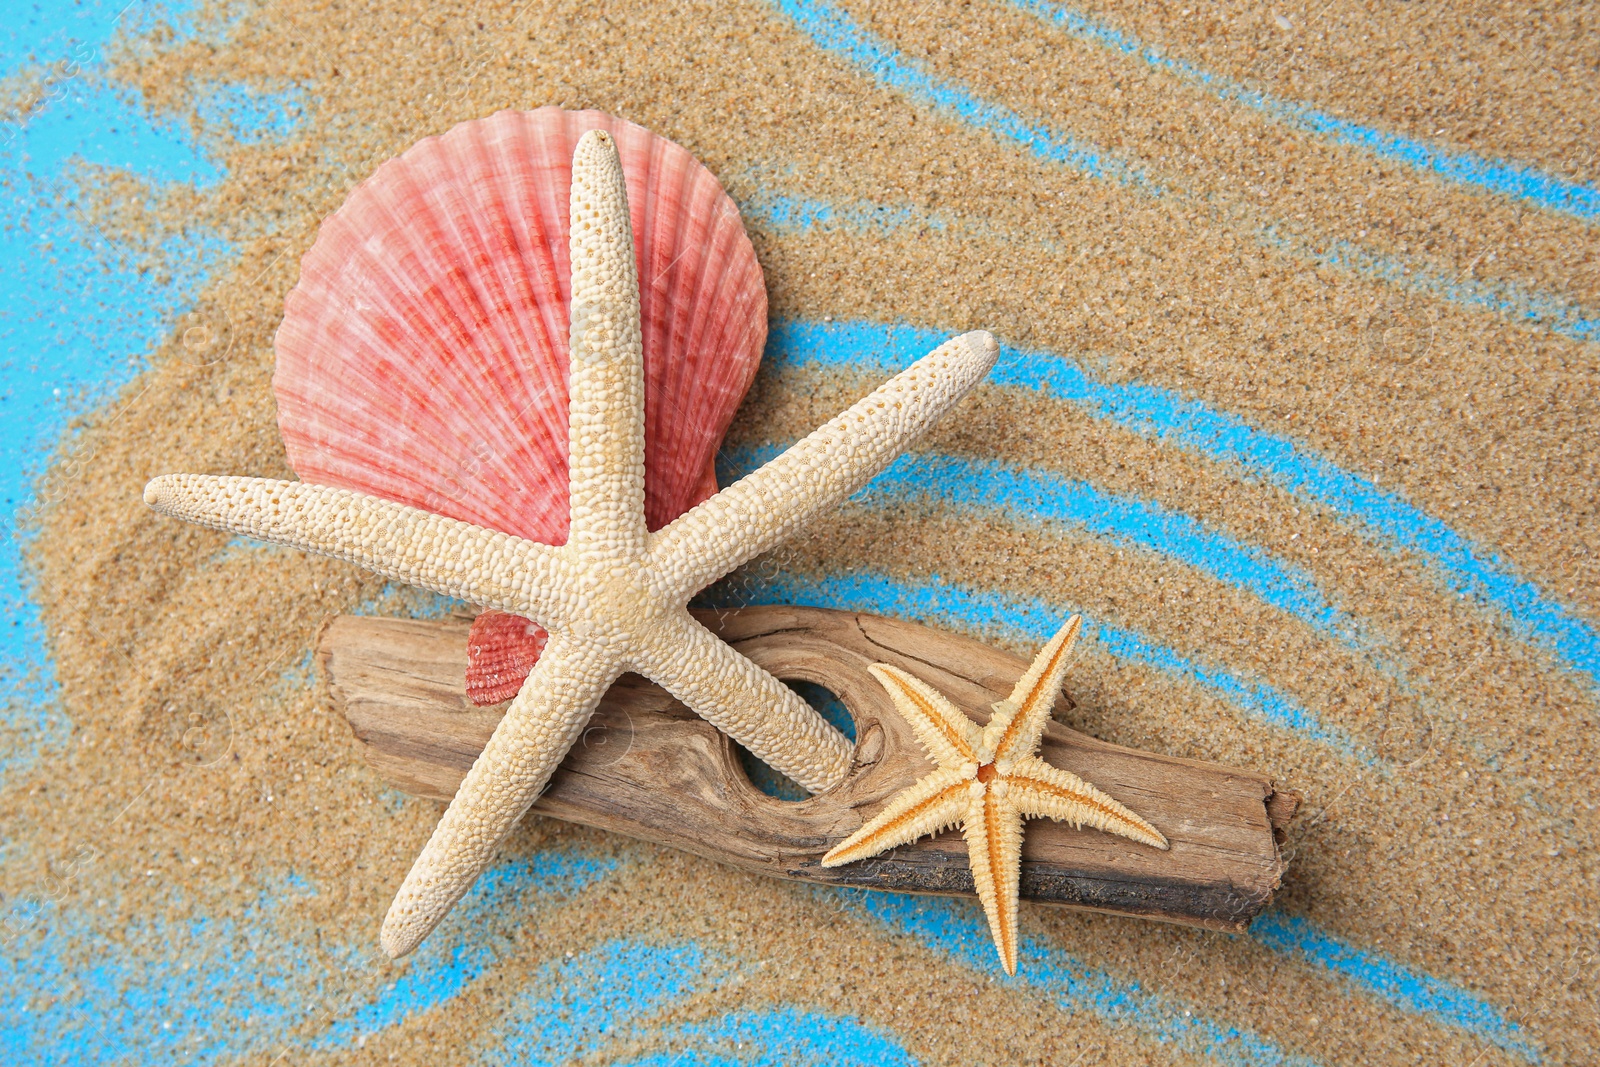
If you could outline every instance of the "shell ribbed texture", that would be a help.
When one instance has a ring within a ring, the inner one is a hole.
[[[736,208],[715,178],[684,149],[634,124],[600,113],[543,108],[532,112],[505,111],[425,140],[377,169],[323,225],[290,295],[276,340],[279,423],[291,466],[302,480],[364,492],[546,543],[563,544],[567,533],[568,195],[572,152],[584,131],[603,128],[615,136],[626,173],[640,284],[646,383],[646,523],[656,530],[715,491],[714,454],[755,372],[766,334],[766,298],[761,272]]]
[[[767,303],[762,273],[736,207],[713,175],[685,149],[635,124],[595,111],[504,111],[427,139],[377,169],[322,226],[277,330],[274,388],[288,461],[301,480],[370,494],[544,543],[562,545],[568,536],[569,196],[572,153],[584,132],[603,128],[615,137],[624,169],[636,249],[645,373],[646,525],[655,531],[716,491],[714,459],[733,414],[752,382],[765,340]],[[498,649],[492,665],[472,657],[468,689],[479,704],[510,698],[544,643],[537,629],[525,639],[513,623],[486,615],[475,628],[473,646]]]
[[[535,623],[519,615],[489,609],[475,617],[468,640],[467,694],[479,706],[491,705],[514,697],[536,663],[548,640],[548,634]]]

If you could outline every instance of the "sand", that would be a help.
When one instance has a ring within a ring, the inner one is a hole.
[[[998,4],[851,4],[851,17],[937,77],[1139,162],[1146,176],[1128,183],[1085,177],[877,83],[763,5],[350,5],[281,0],[230,21],[203,13],[201,38],[125,46],[112,71],[160,112],[189,121],[188,86],[215,79],[304,92],[308,117],[288,141],[219,142],[229,177],[199,198],[134,211],[112,186],[93,201],[105,225],[134,244],[186,226],[227,235],[239,252],[122,396],[90,414],[42,484],[30,565],[73,733],[65,750],[6,781],[5,899],[93,915],[97,930],[144,930],[205,915],[261,925],[265,945],[374,945],[383,910],[440,809],[384,791],[306,660],[319,624],[332,613],[436,610],[346,565],[247,546],[152,515],[139,500],[145,479],[172,470],[290,477],[274,422],[272,333],[318,223],[372,167],[423,137],[504,107],[596,107],[642,123],[690,148],[744,205],[778,319],[897,322],[946,332],[987,326],[1010,345],[1056,353],[1101,381],[1174,390],[1361,474],[1494,552],[1593,628],[1600,620],[1599,444],[1592,427],[1600,381],[1592,342],[1293,252],[1350,242],[1449,279],[1563,294],[1579,307],[1600,305],[1593,226],[1509,197],[1486,196],[1303,134]],[[1218,693],[1087,644],[1070,678],[1075,727],[1119,743],[1267,770],[1306,798],[1279,907],[1336,940],[1470,991],[1518,1028],[1529,1055],[1257,940],[1024,907],[1025,934],[1079,967],[1319,1063],[1579,1063],[1600,1055],[1595,974],[1595,681],[1516,633],[1513,620],[1452,590],[1429,561],[1249,472],[1033,390],[984,386],[936,429],[925,449],[1032,468],[1160,505],[1301,570],[1381,651],[1369,654],[1194,566],[1077,529],[956,505],[845,508],[764,564],[811,576],[860,570],[1042,598],[1283,693],[1371,754],[1365,762],[1247,716]],[[403,969],[326,954],[288,979],[308,1007],[273,1040],[227,1046],[240,1062],[357,1063],[438,1064],[442,1050],[487,1047],[518,1006],[611,939],[703,951],[709,978],[639,1019],[573,1045],[597,1063],[673,1050],[670,1028],[783,1007],[861,1022],[927,1063],[1163,1063],[1206,1058],[1201,1039],[1156,1040],[1152,1021],[1061,1005],[1059,988],[1000,978],[827,893],[735,873],[668,850],[532,819],[505,846],[513,859],[569,852],[613,865],[583,888],[494,899],[498,960],[443,1003],[334,1048],[310,1047],[331,1020],[351,1017]],[[1150,5],[1098,15],[1211,71],[1378,126],[1594,183],[1595,36],[1575,8],[1541,21],[1336,3],[1311,16],[1224,4]],[[792,441],[876,383],[850,370],[766,369],[728,437],[734,446]],[[760,206],[777,197],[910,208],[914,225],[785,227]],[[477,945],[485,930],[449,924],[434,937]]]

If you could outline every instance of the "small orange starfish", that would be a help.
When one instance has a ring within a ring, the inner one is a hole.
[[[937,769],[894,796],[880,813],[828,853],[821,865],[836,866],[873,856],[959,824],[966,839],[975,888],[985,910],[1001,961],[1008,975],[1016,972],[1018,890],[1024,817],[1045,817],[1111,832],[1166,851],[1166,837],[1132,811],[1075,775],[1047,764],[1036,755],[1047,717],[1061,686],[1068,655],[1082,623],[1075,614],[1041,650],[1008,699],[994,704],[992,720],[982,729],[936,689],[893,666],[877,663],[868,669],[883,684]]]

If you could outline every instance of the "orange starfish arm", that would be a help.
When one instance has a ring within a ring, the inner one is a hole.
[[[1017,919],[1023,820],[1003,791],[991,787],[972,803],[962,826],[975,888],[986,914],[998,954],[1007,974],[1015,975],[1017,960]]]
[[[985,731],[984,738],[996,762],[1003,765],[1008,759],[1032,753],[1036,750],[1051,709],[1059,693],[1072,648],[1081,627],[1081,616],[1073,615],[1038,653],[1027,671],[1017,683],[1008,699],[994,705],[995,713]]]
[[[953,769],[939,769],[893,797],[885,809],[825,855],[821,862],[824,867],[838,866],[875,855],[945,829],[959,822],[967,810],[970,790],[975,783]]]
[[[1089,783],[1034,756],[1030,756],[1014,762],[1004,778],[1009,798],[1019,812],[1030,817],[1045,817],[1116,834],[1164,850],[1170,846],[1164,836],[1147,822],[1123,805]]]
[[[973,721],[933,687],[898,668],[885,664],[874,664],[867,669],[888,691],[898,711],[907,722],[927,753],[940,767],[953,769],[965,764],[977,762],[977,750],[983,734]]]

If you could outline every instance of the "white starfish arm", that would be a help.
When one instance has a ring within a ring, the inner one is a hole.
[[[229,476],[175,474],[153,478],[144,489],[144,501],[156,511],[194,523],[349,561],[387,577],[467,601],[527,616],[547,626],[562,615],[561,591],[567,583],[560,549],[360,493],[299,482]]]
[[[984,908],[1001,961],[1008,974],[1015,974],[1018,948],[1017,911],[1023,826],[1022,817],[1004,794],[1004,790],[990,787],[982,797],[974,800],[962,826],[968,849],[968,858],[977,894]]]
[[[852,762],[853,746],[799,695],[716,636],[681,610],[642,636],[631,653],[632,667],[658,683],[691,709],[744,746],[763,761],[814,793],[825,791],[842,781]]]
[[[984,733],[985,746],[1003,773],[1010,758],[1035,753],[1052,707],[1059,693],[1069,659],[1069,655],[1081,627],[1081,616],[1073,615],[1037,654],[1029,668],[1016,684],[1009,698],[994,705],[994,714]]]
[[[553,634],[535,666],[484,749],[464,779],[450,805],[407,876],[384,920],[380,941],[387,955],[398,958],[413,950],[467,890],[492,859],[501,842],[540,793],[590,717],[601,696],[621,672],[621,663],[559,633]]]
[[[644,516],[644,393],[642,340],[635,256],[625,181],[615,142],[607,132],[594,130],[581,137],[573,158],[570,203],[571,310],[570,329],[569,477],[571,529],[568,541],[575,551],[638,556],[644,552],[647,535]]]
[[[822,867],[833,867],[864,859],[946,829],[960,822],[968,811],[972,790],[977,783],[954,768],[940,768],[893,796],[883,810],[827,853],[821,860]]]
[[[775,546],[817,514],[845,500],[880,472],[959,400],[990,370],[998,354],[997,344],[987,332],[975,331],[949,340],[767,464],[698,505],[652,536],[649,553],[657,572],[672,582],[671,588],[685,599],[752,557]]]
[[[936,689],[905,671],[887,664],[873,664],[867,669],[889,693],[899,714],[904,718],[927,753],[941,767],[958,768],[966,764],[977,764],[982,734],[980,728]]]
[[[1010,801],[1021,813],[1030,817],[1046,817],[1119,835],[1164,850],[1170,846],[1164,836],[1145,820],[1105,793],[1071,773],[1055,767],[1035,756],[1029,756],[1014,762],[1009,772],[1003,778]]]

